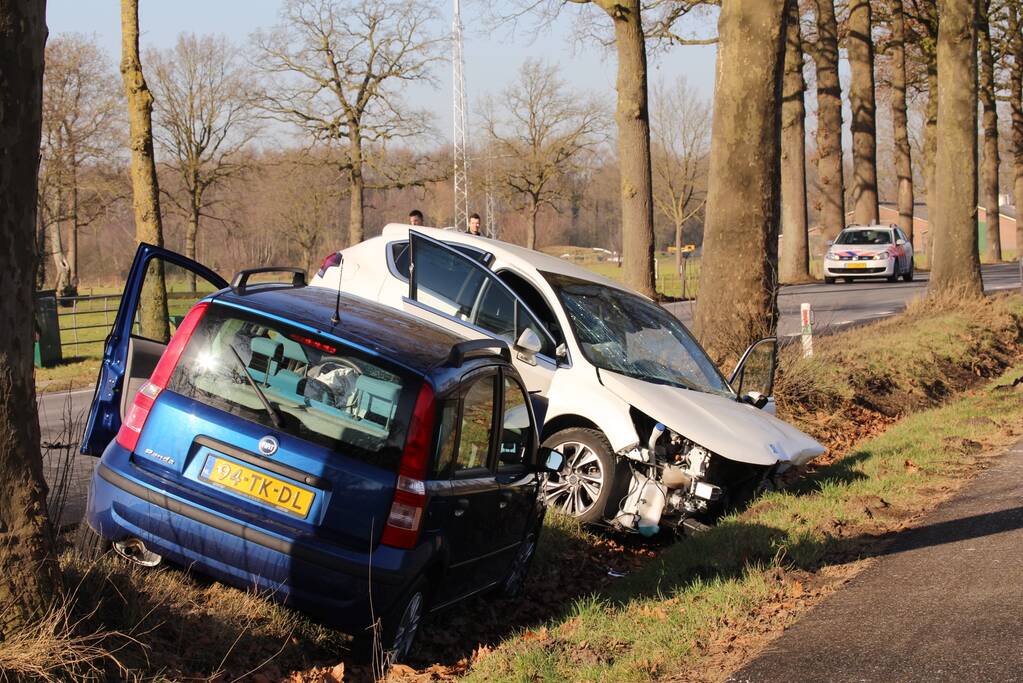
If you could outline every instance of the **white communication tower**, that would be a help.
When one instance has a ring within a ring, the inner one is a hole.
[[[455,228],[462,231],[467,230],[468,218],[468,156],[463,42],[459,0],[454,0],[454,14],[452,30],[453,56],[454,141],[454,184]]]

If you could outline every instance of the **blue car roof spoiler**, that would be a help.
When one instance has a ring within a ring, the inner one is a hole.
[[[230,283],[230,287],[238,294],[244,294],[250,277],[254,275],[266,273],[292,273],[292,278],[291,287],[306,287],[306,274],[304,270],[296,267],[270,266],[241,270],[235,275]],[[260,282],[259,285],[267,284],[278,285],[286,284],[273,282],[269,283]]]
[[[460,367],[467,359],[484,356],[498,356],[510,363],[511,355],[507,342],[495,339],[478,339],[458,343],[453,346],[447,360],[446,365],[450,367]]]

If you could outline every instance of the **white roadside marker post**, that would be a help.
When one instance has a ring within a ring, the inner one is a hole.
[[[811,357],[813,354],[813,339],[812,334],[813,318],[814,318],[810,303],[801,303],[801,326],[803,357]]]

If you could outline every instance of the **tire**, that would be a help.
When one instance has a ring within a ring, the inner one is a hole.
[[[355,636],[350,654],[353,660],[361,664],[382,663],[385,668],[407,660],[413,648],[415,639],[422,621],[426,614],[427,583],[424,578],[419,578],[405,594],[391,608],[388,613],[380,618],[379,643],[374,642],[372,628]]]
[[[531,532],[523,541],[508,574],[495,592],[496,597],[503,599],[510,599],[519,597],[523,591],[527,575],[535,553],[537,540],[536,534]]]
[[[95,561],[107,553],[112,549],[112,543],[93,530],[87,521],[83,519],[79,524],[75,531],[72,541],[74,548],[80,557],[88,561]]]
[[[597,523],[613,515],[626,491],[628,468],[623,466],[622,473],[618,471],[616,458],[607,439],[600,431],[583,428],[569,428],[555,433],[545,440],[543,445],[561,452],[565,457],[565,464],[561,474],[549,474],[543,486],[548,505],[585,523]]]
[[[912,282],[914,279],[914,272],[915,268],[912,264],[908,272],[902,275],[902,279],[906,282]]]
[[[837,278],[826,276],[824,278],[824,283],[830,285],[835,283]]]
[[[899,276],[897,269],[892,275],[887,277],[887,281],[891,283],[899,282],[898,281],[900,276]]]

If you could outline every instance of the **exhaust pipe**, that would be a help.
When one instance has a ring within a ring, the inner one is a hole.
[[[131,538],[121,541],[117,541],[112,544],[115,551],[119,555],[125,559],[137,565],[149,568],[157,566],[162,560],[161,556],[148,550],[140,539],[136,538]]]

